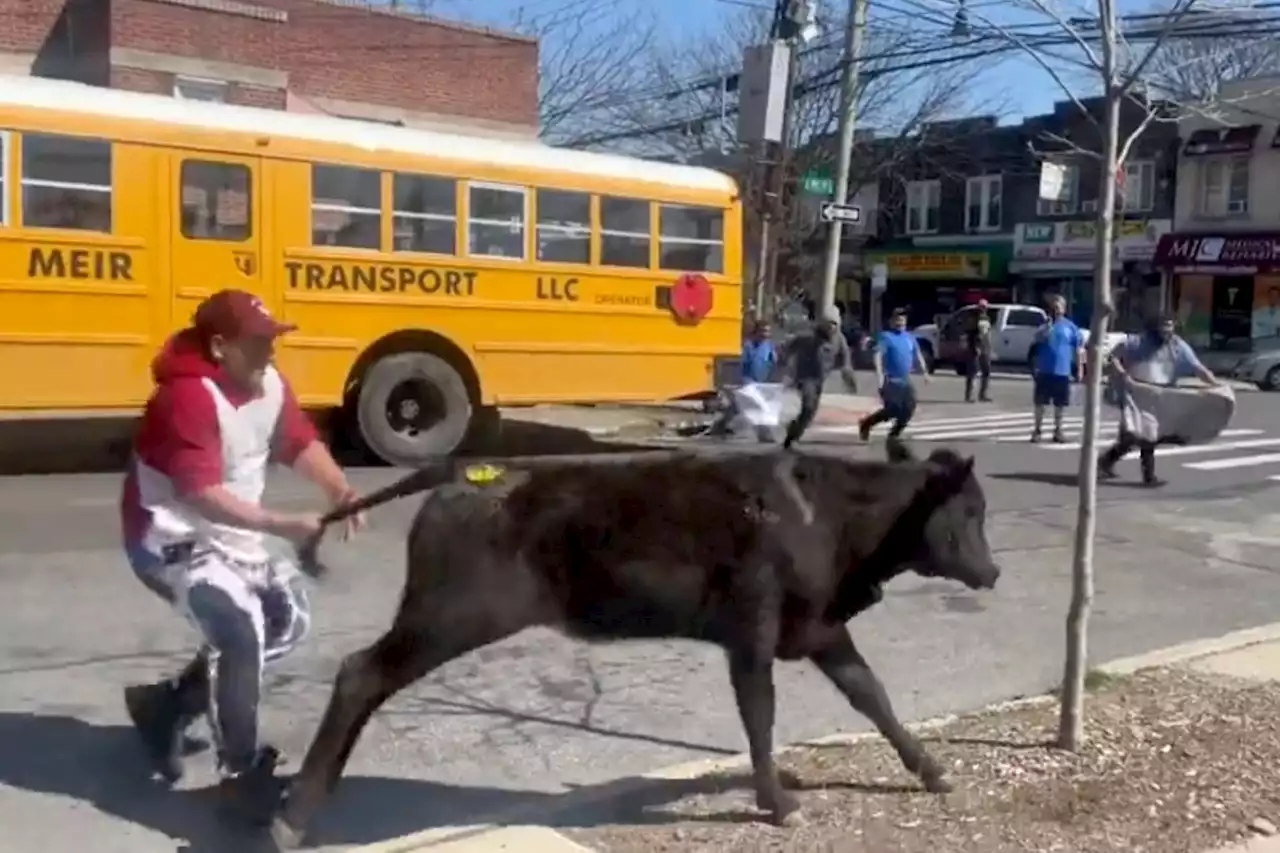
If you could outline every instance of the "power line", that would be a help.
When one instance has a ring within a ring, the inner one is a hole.
[[[1033,37],[1021,43],[1010,43],[1005,35],[994,33],[979,36],[964,45],[949,44],[897,54],[917,56],[922,53],[955,51],[982,43],[1001,42],[990,47],[876,69],[865,69],[862,76],[872,79],[906,71],[919,70],[1015,53],[1021,50],[1078,45],[1075,36],[1060,34]],[[1167,40],[1250,37],[1280,34],[1280,16],[1269,16],[1263,20],[1249,21],[1250,29],[1241,29],[1242,21],[1211,22],[1186,29],[1179,27],[1168,33],[1162,30],[1129,33],[1124,36],[1126,40],[1143,40],[1163,37]],[[694,126],[737,114],[738,106],[727,106],[722,110],[709,111],[648,127],[625,131],[600,134],[578,139],[575,143],[579,148],[682,131]],[[793,86],[792,97],[798,98],[834,87],[846,61],[842,59],[832,66],[809,76]],[[887,54],[864,57],[862,61],[895,56]]]

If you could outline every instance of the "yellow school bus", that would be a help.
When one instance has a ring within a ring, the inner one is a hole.
[[[167,335],[186,324],[200,299],[226,286],[255,291],[277,316],[300,327],[282,340],[277,360],[306,407],[339,409],[352,433],[384,460],[409,464],[455,450],[482,415],[497,406],[557,402],[660,401],[707,390],[740,350],[742,210],[734,181],[714,170],[553,148],[535,142],[444,134],[322,116],[195,102],[34,78],[0,76],[0,410],[12,413],[137,412],[150,390],[149,360]]]

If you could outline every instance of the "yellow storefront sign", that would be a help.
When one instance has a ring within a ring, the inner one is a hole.
[[[886,264],[889,278],[963,278],[984,279],[988,277],[989,263],[989,254],[984,252],[921,252],[917,253],[888,253],[875,255],[867,254],[867,265],[878,263]]]

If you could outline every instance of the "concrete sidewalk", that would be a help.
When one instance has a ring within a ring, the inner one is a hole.
[[[1107,674],[1124,675],[1150,668],[1174,666],[1262,681],[1280,681],[1280,622],[1236,632],[1213,639],[1186,643],[1096,667]],[[433,830],[358,848],[351,853],[411,853],[418,850],[434,853],[593,853],[547,826],[520,822],[534,819],[533,814],[518,817],[509,824]],[[602,785],[598,790],[586,789],[566,797],[564,803],[538,813],[537,819],[549,820],[556,814],[589,809],[591,805],[625,795],[646,784],[667,780],[692,779],[748,764],[747,756],[694,762],[660,770],[636,780],[627,780],[625,785]],[[1207,853],[1280,853],[1280,836],[1269,822],[1257,821],[1250,829],[1256,834],[1242,842]],[[819,740],[827,743],[879,736],[876,734],[839,735]],[[1280,815],[1273,815],[1270,820],[1280,824]]]

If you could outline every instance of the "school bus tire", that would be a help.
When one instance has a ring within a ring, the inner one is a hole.
[[[473,406],[466,382],[457,370],[441,357],[427,352],[415,351],[396,353],[380,358],[369,369],[360,383],[356,403],[356,418],[359,437],[374,454],[390,464],[415,468],[432,459],[453,453],[465,440],[472,421]],[[410,418],[402,411],[415,406],[431,408],[436,417],[423,428],[416,428],[406,423]],[[413,399],[423,395],[430,399]],[[406,386],[419,390],[406,391]]]

